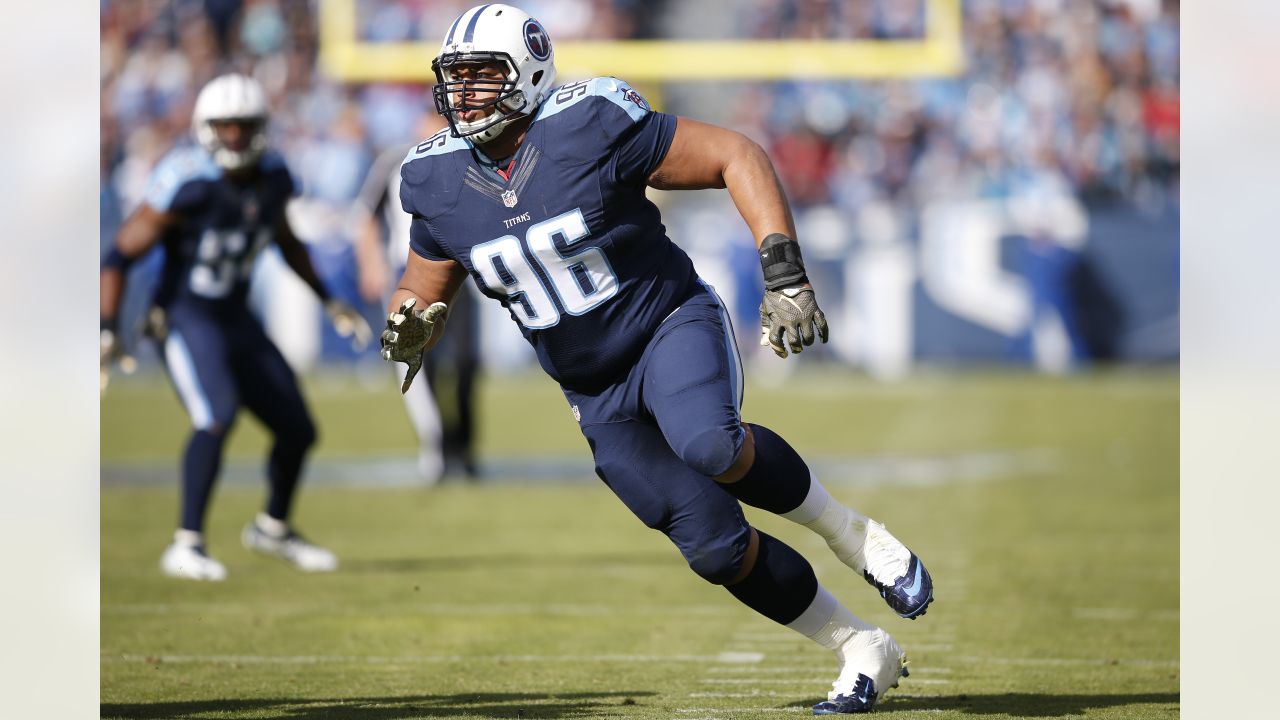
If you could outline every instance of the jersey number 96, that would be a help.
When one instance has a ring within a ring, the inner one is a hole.
[[[555,235],[562,235],[566,250],[589,236],[589,230],[579,208],[531,226],[525,231],[524,246],[516,236],[508,235],[474,246],[470,254],[471,263],[491,291],[506,295],[509,308],[518,321],[528,329],[547,329],[560,322],[560,308],[574,316],[586,314],[618,293],[618,281],[603,252],[598,247],[590,247],[568,254],[555,246]],[[532,257],[543,272],[541,278],[527,257]]]

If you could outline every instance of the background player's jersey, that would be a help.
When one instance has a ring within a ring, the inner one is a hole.
[[[143,200],[157,210],[176,214],[181,218],[161,239],[165,252],[164,267],[156,291],[155,303],[165,308],[180,305],[221,312],[245,309],[250,273],[258,252],[272,240],[272,230],[294,190],[294,184],[282,157],[270,151],[262,156],[256,176],[244,186],[231,182],[202,147],[184,145],[170,152],[153,171]]]
[[[458,260],[471,275],[483,293],[502,302],[534,348],[545,371],[567,388],[590,393],[617,379],[638,358],[654,331],[684,300],[700,290],[690,258],[667,238],[657,208],[645,198],[646,179],[666,155],[675,131],[676,117],[654,112],[634,90],[616,78],[597,78],[561,86],[540,108],[512,162],[501,175],[466,141],[443,131],[413,148],[402,167],[401,203],[412,217],[411,248],[426,260]]]

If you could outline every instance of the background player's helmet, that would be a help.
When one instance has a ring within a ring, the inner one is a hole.
[[[225,170],[237,170],[255,164],[267,147],[265,130],[268,111],[265,91],[255,79],[239,74],[228,74],[213,79],[198,94],[193,113],[192,124],[197,141],[211,154],[215,162]],[[244,121],[251,125],[249,142],[244,149],[238,150],[227,147],[220,140],[213,126],[214,121]]]
[[[437,111],[447,119],[454,137],[469,137],[480,144],[494,139],[516,118],[533,113],[550,94],[556,79],[554,56],[550,40],[542,24],[520,9],[501,4],[489,4],[470,9],[454,21],[445,38],[438,57],[433,60],[432,67],[437,80],[433,93]],[[464,122],[457,114],[460,109],[452,105],[450,93],[467,89],[498,90],[498,96],[491,102],[467,109],[482,109],[491,105],[495,107],[494,112],[473,122]],[[463,81],[454,77],[450,69],[460,64],[493,62],[505,67],[505,81]]]

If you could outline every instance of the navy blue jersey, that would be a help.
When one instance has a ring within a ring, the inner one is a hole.
[[[185,305],[221,312],[245,309],[249,278],[258,252],[272,239],[272,232],[294,190],[294,183],[282,158],[272,151],[262,156],[256,175],[244,186],[229,180],[207,151],[197,146],[182,146],[168,153],[153,170],[143,200],[158,211],[175,214],[180,218],[161,238],[166,258],[154,301],[162,307]]]
[[[468,142],[443,131],[414,147],[402,165],[401,204],[411,216],[411,249],[428,260],[455,260],[463,265],[484,294],[503,303],[536,351],[542,367],[566,388],[591,392],[619,378],[636,361],[661,322],[693,294],[701,291],[690,258],[667,237],[657,209],[645,196],[646,178],[663,160],[675,133],[676,117],[654,112],[632,88],[615,78],[595,78],[557,88],[539,110],[504,177]]]

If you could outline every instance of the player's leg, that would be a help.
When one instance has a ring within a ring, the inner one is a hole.
[[[878,589],[888,604],[902,617],[913,618],[923,614],[932,600],[932,581],[922,562],[880,524],[833,500],[794,449],[778,435],[764,426],[741,423],[739,413],[742,383],[739,359],[729,322],[719,308],[681,308],[681,312],[702,316],[679,323],[659,336],[644,355],[644,400],[676,454],[695,470],[716,479],[726,491],[748,505],[773,512],[812,529],[824,538],[840,559]]]
[[[161,559],[162,570],[170,576],[194,579],[222,580],[227,575],[224,566],[207,554],[203,528],[215,481],[220,470],[225,441],[235,419],[238,397],[228,362],[225,330],[209,319],[176,312],[170,318],[170,328],[162,346],[164,364],[175,389],[191,420],[193,429],[184,451],[182,463],[181,517],[173,542],[166,550]]]
[[[445,466],[442,450],[442,423],[429,372],[424,372],[402,397],[411,422],[419,441],[418,470],[421,478],[428,485],[436,485],[444,475]],[[403,363],[392,363],[398,386],[402,385],[409,366]]]
[[[424,362],[423,372],[402,396],[412,426],[418,439],[418,461],[417,466],[420,477],[428,487],[437,484],[443,477],[445,470],[443,450],[443,430],[441,414],[434,392],[431,354],[428,354]],[[407,363],[391,363],[398,387],[402,386],[408,370]],[[384,299],[384,306],[390,302],[390,293]],[[402,272],[397,272],[392,275],[398,278]]]
[[[668,535],[696,573],[711,583],[723,585],[735,598],[767,618],[796,631],[835,652],[841,669],[828,700],[842,712],[869,710],[884,691],[896,685],[905,662],[901,649],[886,632],[862,621],[842,606],[820,585],[809,562],[785,543],[749,526],[737,501],[722,490],[711,478],[693,470],[671,450],[664,436],[652,425],[634,420],[583,425],[594,455],[598,474],[642,521]]]
[[[279,557],[306,571],[333,571],[339,563],[333,552],[305,540],[288,521],[306,455],[316,440],[317,433],[293,372],[280,352],[267,337],[256,320],[247,317],[237,324],[236,350],[233,370],[245,407],[255,414],[272,433],[275,439],[267,461],[269,491],[265,508],[247,525],[242,534],[242,542],[249,549]]]

